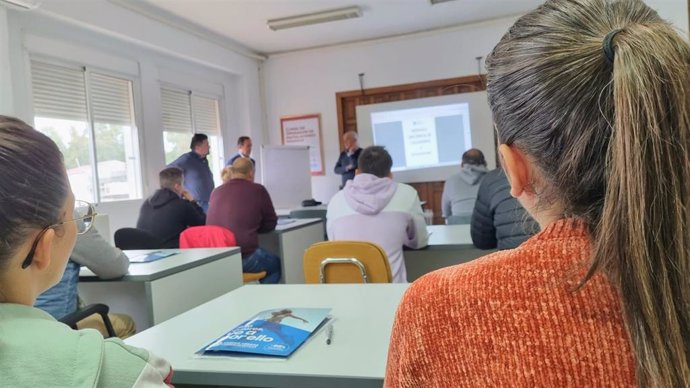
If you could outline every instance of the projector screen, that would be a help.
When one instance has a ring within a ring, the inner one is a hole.
[[[483,152],[490,168],[495,168],[495,156],[492,119],[485,92],[476,92],[368,105],[357,106],[357,123],[361,146],[365,147],[372,144],[385,146],[393,159],[394,180],[404,182],[414,182],[443,180],[458,171],[462,153],[471,148],[478,148]]]

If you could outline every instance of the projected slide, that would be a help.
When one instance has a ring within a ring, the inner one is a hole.
[[[374,144],[385,146],[393,159],[393,171],[400,171],[404,170],[458,164],[463,152],[471,147],[471,133],[468,102],[453,104],[371,113],[371,119]]]

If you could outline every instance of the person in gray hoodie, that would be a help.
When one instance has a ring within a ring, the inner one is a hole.
[[[387,254],[394,282],[399,283],[407,282],[407,275],[403,255],[403,246],[415,249],[428,245],[428,235],[419,198],[415,189],[408,185],[394,182],[391,178],[392,157],[384,148],[379,146],[372,146],[363,150],[358,159],[358,167],[353,180],[347,181],[345,187],[330,200],[327,211],[327,231],[329,240],[353,240],[373,242],[382,247]]]
[[[473,148],[466,151],[462,156],[461,168],[460,172],[449,177],[445,182],[442,197],[442,216],[447,219],[453,216],[470,221],[476,200],[480,182],[488,171],[487,167],[487,163],[483,154],[480,150]]]

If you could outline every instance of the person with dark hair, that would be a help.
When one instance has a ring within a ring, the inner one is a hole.
[[[254,183],[254,165],[248,158],[237,158],[230,169],[230,179],[213,191],[207,219],[207,225],[216,225],[231,230],[235,235],[237,242],[241,249],[243,272],[267,272],[266,276],[259,281],[262,283],[278,283],[281,277],[281,265],[280,258],[274,254],[258,246],[258,233],[270,232],[274,230],[277,224],[277,216],[269,194],[263,185]]]
[[[179,235],[188,227],[204,225],[206,221],[206,215],[194,198],[184,187],[184,178],[182,170],[176,167],[168,167],[159,172],[160,188],[142,204],[137,223],[137,228],[146,231],[163,244],[159,248],[179,248]]]
[[[511,249],[517,247],[538,231],[539,227],[520,204],[518,200],[510,195],[510,185],[502,168],[500,167],[487,173],[480,183],[474,208],[471,219],[470,232],[473,244],[480,249]]]
[[[470,386],[553,387],[559,386],[690,387],[690,70],[690,48],[687,39],[640,0],[550,0],[517,20],[487,58],[487,93],[494,120],[502,163],[511,186],[511,192],[541,226],[541,231],[514,250],[500,251],[474,261],[426,274],[407,289],[395,317],[384,387]]]
[[[189,193],[199,205],[206,212],[208,208],[209,197],[214,187],[213,176],[209,166],[207,155],[209,154],[210,148],[207,135],[199,133],[193,135],[190,145],[191,151],[182,155],[168,165],[168,167],[178,167],[183,171],[184,177],[184,184]]]
[[[407,282],[407,275],[402,250],[404,246],[415,249],[425,247],[428,242],[428,234],[418,194],[411,186],[393,181],[391,170],[393,162],[389,153],[382,146],[371,146],[363,150],[359,156],[357,172],[353,180],[347,182],[343,190],[337,193],[328,204],[327,215],[327,232],[329,240],[352,240],[373,242],[382,247],[387,254],[394,282],[399,283]]]
[[[334,168],[334,172],[337,174],[342,175],[342,182],[341,189],[345,186],[347,181],[353,179],[358,166],[358,159],[362,150],[359,146],[358,141],[358,134],[354,131],[345,132],[342,137],[344,149],[339,156],[338,160]]]
[[[239,158],[247,158],[251,160],[252,164],[256,165],[255,160],[250,156],[252,151],[252,141],[250,137],[246,136],[240,136],[237,141],[238,152],[226,162],[226,166],[230,166]]]
[[[0,365],[0,382],[5,387],[73,387],[80,386],[117,387],[128,386],[167,387],[173,377],[170,364],[144,350],[126,345],[118,338],[104,339],[98,331],[89,329],[76,331],[57,321],[47,313],[33,306],[38,295],[60,281],[78,235],[88,232],[93,223],[94,214],[91,206],[76,207],[61,154],[56,144],[47,137],[18,119],[0,115],[0,194],[0,302],[0,331],[2,338]]]
[[[486,160],[482,152],[476,148],[472,148],[463,153],[459,172],[449,177],[445,182],[442,194],[442,216],[447,219],[452,216],[462,219],[465,223],[469,223],[472,214],[480,183],[485,174],[488,172]]]

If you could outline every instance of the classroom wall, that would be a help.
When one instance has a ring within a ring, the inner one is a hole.
[[[325,164],[327,172],[325,176],[313,177],[312,189],[315,199],[327,202],[338,189],[341,178],[332,171],[340,151],[337,131],[336,92],[359,89],[358,73],[365,73],[364,87],[369,88],[472,75],[478,72],[476,57],[485,57],[517,17],[489,21],[467,26],[395,38],[274,55],[263,64],[264,86],[266,90],[266,123],[271,144],[281,144],[280,116],[320,113],[322,118],[322,134]],[[662,17],[669,19],[687,35],[688,27],[688,6],[686,0],[651,0],[647,3],[657,9]],[[483,60],[480,67],[484,73]]]
[[[135,78],[134,87],[135,112],[139,134],[144,198],[158,188],[158,172],[165,166],[160,108],[160,85],[172,85],[221,96],[220,114],[225,156],[230,156],[236,151],[235,141],[238,136],[246,134],[253,137],[257,145],[262,143],[264,138],[263,109],[261,104],[258,59],[246,56],[193,35],[119,7],[105,0],[73,1],[53,0],[32,11],[16,11],[0,7],[0,113],[14,115],[31,122],[33,117],[30,80],[29,56],[39,56],[62,62],[83,64],[102,70]],[[112,232],[122,226],[135,226],[141,200],[100,204],[99,211],[110,214]]]

